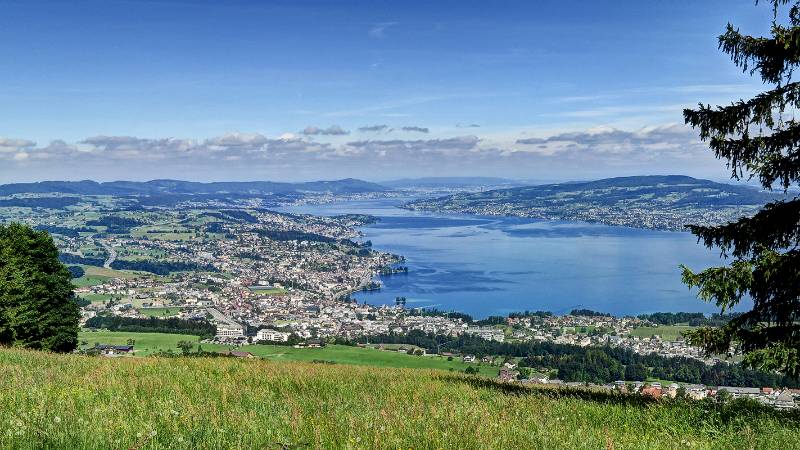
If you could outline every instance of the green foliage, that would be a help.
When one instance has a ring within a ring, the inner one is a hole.
[[[678,312],[657,312],[650,314],[644,314],[637,316],[640,319],[645,320],[660,325],[673,325],[686,324],[690,326],[720,326],[739,314],[734,313],[728,314],[712,314],[709,318],[702,313]]]
[[[625,380],[638,381],[643,381],[648,378],[649,374],[647,367],[641,364],[631,364],[625,367]]]
[[[88,328],[106,329],[113,331],[145,332],[158,333],[165,333],[195,335],[204,338],[210,338],[216,334],[216,327],[212,324],[206,321],[188,320],[176,318],[160,318],[156,317],[140,318],[133,318],[110,315],[98,315],[91,318],[85,323]]]
[[[176,347],[180,349],[182,354],[184,355],[188,355],[194,347],[194,343],[190,341],[179,341]]]
[[[44,350],[64,352],[73,350],[77,345],[79,308],[74,298],[70,271],[58,260],[58,251],[49,234],[44,231],[36,231],[25,225],[13,223],[9,225],[0,225],[0,345],[10,345]]]
[[[125,260],[117,259],[111,265],[112,268],[118,270],[124,270],[143,271],[153,273],[159,275],[168,275],[173,272],[186,271],[196,271],[219,272],[212,264],[200,264],[193,262],[171,261],[132,260]]]
[[[82,267],[78,266],[67,266],[68,269],[72,279],[84,277],[83,276],[85,275],[85,271]]]
[[[702,347],[708,353],[726,353],[733,347],[745,352],[744,364],[765,370],[778,370],[795,377],[800,377],[800,235],[800,197],[794,199],[770,203],[752,217],[745,217],[723,226],[689,226],[691,230],[706,247],[718,247],[723,255],[734,259],[728,266],[711,268],[696,273],[683,266],[683,280],[689,286],[698,288],[700,298],[717,304],[723,312],[737,305],[746,297],[753,299],[753,308],[734,318],[719,328],[706,327],[686,333],[689,342]],[[697,110],[684,110],[685,122],[698,130],[718,158],[725,159],[734,179],[757,177],[764,188],[770,190],[777,184],[787,193],[789,187],[800,184],[800,123],[794,119],[794,112],[800,104],[800,83],[792,81],[792,72],[800,63],[800,1],[772,0],[774,18],[769,38],[743,35],[730,24],[719,38],[720,48],[731,57],[734,64],[752,75],[756,73],[771,89],[749,100],[718,107],[699,105]],[[784,23],[778,23],[782,5],[792,3]]]

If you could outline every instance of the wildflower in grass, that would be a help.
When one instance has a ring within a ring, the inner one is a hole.
[[[53,419],[53,421],[57,424],[59,424],[61,422],[61,418],[59,416],[55,416]]]

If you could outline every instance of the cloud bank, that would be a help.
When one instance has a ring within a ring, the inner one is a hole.
[[[348,133],[339,126],[324,128],[308,127],[301,136],[286,134],[279,137],[270,137],[257,133],[230,133],[205,139],[151,138],[128,136],[93,136],[72,143],[57,139],[43,146],[24,138],[0,138],[0,176],[5,182],[50,179],[135,179],[172,178],[208,180],[268,179],[273,180],[327,179],[339,177],[357,177],[375,180],[412,176],[485,175],[524,178],[570,179],[638,174],[673,173],[722,178],[727,173],[723,166],[689,128],[679,125],[665,125],[631,130],[604,127],[545,135],[520,134],[502,139],[472,135],[433,137],[429,139],[359,139],[325,142],[327,136],[340,137]],[[380,132],[389,128],[383,124],[363,127],[363,132]]]

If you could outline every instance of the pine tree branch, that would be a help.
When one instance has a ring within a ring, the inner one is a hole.
[[[751,173],[757,174],[763,187],[771,187],[778,180],[785,190],[794,183],[800,182],[800,149],[795,145],[800,139],[800,123],[793,121],[787,121],[783,127],[770,135],[751,137],[746,133],[740,138],[715,137],[711,138],[709,146],[715,153],[717,157],[729,160],[729,165],[739,172],[746,170]]]
[[[761,78],[764,83],[779,84],[790,77],[792,69],[800,63],[800,27],[785,27],[773,25],[771,38],[747,36],[742,34],[729,23],[725,33],[719,36],[719,47],[726,53],[730,55],[732,61],[745,72],[752,74],[759,72]]]
[[[784,111],[788,107],[800,107],[800,83],[793,82],[762,93],[747,101],[741,100],[730,105],[713,107],[707,105],[699,104],[698,110],[684,109],[684,115],[685,123],[700,129],[700,138],[706,140],[715,136],[723,137],[748,131],[753,126],[764,126],[770,128],[775,127],[776,112]]]
[[[792,200],[770,203],[752,217],[744,217],[734,222],[719,226],[705,226],[691,225],[687,226],[707,248],[719,247],[723,256],[732,256],[736,258],[747,258],[756,256],[766,250],[775,250],[797,248],[800,244],[800,197]]]

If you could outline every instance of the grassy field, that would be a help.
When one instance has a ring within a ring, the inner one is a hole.
[[[137,309],[140,314],[151,317],[170,317],[176,315],[180,312],[182,308],[178,307],[143,307]]]
[[[170,349],[177,351],[177,342],[182,341],[198,342],[199,338],[196,336],[176,334],[156,333],[131,333],[99,331],[97,332],[79,332],[79,341],[88,343],[84,347],[92,347],[97,343],[101,344],[124,345],[131,339],[135,341],[136,354],[139,356],[146,356],[156,352],[163,351]]]
[[[256,289],[250,288],[250,291],[258,295],[263,295],[267,296],[276,295],[281,295],[286,294],[287,290],[279,288]]]
[[[87,293],[83,293],[78,296],[93,303],[105,303],[109,301],[113,296],[112,294],[101,294]]]
[[[134,273],[93,266],[81,265],[85,272],[84,276],[72,280],[72,283],[77,287],[82,287],[102,284],[112,278],[121,278],[123,279],[135,277]]]
[[[462,362],[459,357],[450,362],[445,358],[437,356],[414,356],[394,351],[383,351],[372,348],[363,348],[348,346],[330,345],[320,349],[296,349],[288,346],[254,345],[240,348],[257,356],[274,361],[328,361],[340,364],[363,365],[379,367],[410,368],[453,370],[461,371],[471,366],[479,369],[481,375],[492,377],[497,376],[499,367],[486,365],[480,365]],[[204,345],[204,349],[214,349]]]
[[[680,336],[683,331],[696,329],[698,327],[694,327],[686,325],[675,325],[673,326],[643,327],[633,329],[630,334],[634,336],[649,338],[653,335],[659,335],[663,339],[669,341],[674,341]]]
[[[329,345],[323,348],[296,349],[290,346],[268,345],[250,345],[237,348],[215,344],[201,344],[204,351],[224,351],[232,349],[247,351],[256,356],[274,361],[325,361],[341,364],[402,368],[415,368],[464,371],[468,367],[474,367],[480,370],[481,375],[491,377],[497,376],[499,368],[495,366],[464,363],[458,357],[451,361],[439,356],[414,356],[394,351],[382,351],[376,349],[337,345]],[[197,336],[173,334],[120,332],[81,332],[78,340],[87,342],[86,347],[93,347],[96,343],[105,344],[126,344],[130,338],[135,340],[136,356],[147,356],[160,351],[172,350],[178,352],[177,343],[181,341],[200,342]]]
[[[0,350],[0,448],[19,449],[57,448],[215,449],[220,448],[449,448],[460,449],[487,448],[623,449],[726,448],[791,449],[800,447],[800,415],[780,413],[739,403],[724,405],[647,400],[641,397],[575,390],[536,389],[500,384],[492,380],[437,371],[377,368],[225,358],[96,358],[73,355],[58,355],[20,350]]]

